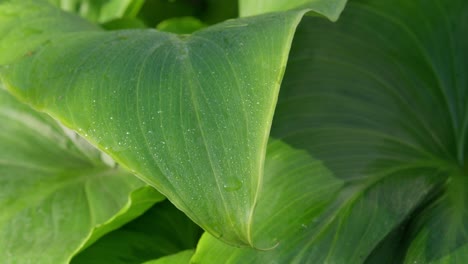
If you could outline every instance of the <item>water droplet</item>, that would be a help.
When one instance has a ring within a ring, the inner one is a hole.
[[[127,131],[126,134],[127,135],[129,135],[131,133]]]
[[[223,187],[226,191],[230,192],[238,190],[242,187],[242,182],[236,179],[229,179],[224,183]]]
[[[160,111],[157,111],[158,114],[160,114],[164,111],[158,110]]]
[[[110,120],[113,120],[113,117],[110,117]]]

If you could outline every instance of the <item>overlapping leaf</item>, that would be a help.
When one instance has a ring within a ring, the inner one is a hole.
[[[108,234],[72,259],[71,264],[99,264],[103,263],[122,264],[139,264],[143,262],[158,259],[170,255],[175,254],[183,250],[194,249],[200,237],[202,230],[185,216],[184,214],[172,205],[169,201],[165,201],[154,206],[143,215],[122,227]]]
[[[187,250],[168,256],[159,259],[146,262],[143,264],[186,264],[190,263],[190,260],[193,254],[194,254],[194,250]]]
[[[333,24],[318,18],[305,17],[296,33],[272,128],[272,134],[300,149],[305,149],[315,158],[321,161],[344,185],[337,199],[316,215],[320,224],[315,224],[311,215],[304,231],[284,238],[284,250],[281,241],[277,249],[263,253],[231,248],[205,235],[193,259],[199,263],[215,263],[225,258],[231,263],[257,263],[277,261],[281,263],[364,263],[403,263],[463,263],[467,261],[467,226],[466,158],[468,70],[468,3],[464,1],[403,1],[352,1],[338,23]],[[294,233],[294,227],[281,216],[262,214],[255,215],[264,220],[265,227],[276,221],[284,224],[284,229]],[[264,193],[276,191],[266,175]],[[300,188],[304,192],[314,192],[318,186]],[[294,200],[292,193],[283,196],[286,201]],[[314,207],[303,202],[302,211]],[[303,236],[302,242],[289,242]]]
[[[0,118],[2,124],[0,134],[0,256],[2,263],[67,263],[75,253],[94,240],[138,215],[164,197],[129,173],[117,168],[107,166],[100,158],[100,152],[81,144],[86,144],[69,137],[57,123],[47,116],[40,114],[16,101],[4,90],[0,88]]]
[[[17,47],[28,46],[22,60],[2,68],[2,76],[8,87],[15,95],[62,121],[115,158],[122,165],[132,169],[140,178],[153,185],[206,230],[230,243],[253,245],[251,234],[252,216],[262,181],[264,156],[273,112],[293,33],[305,10],[284,12],[228,21],[197,32],[188,37],[164,33],[152,30],[103,32],[98,30],[92,33],[86,25],[83,32],[46,34],[44,38],[42,31],[62,31],[62,24],[73,25],[75,20],[35,1],[9,1],[0,6],[3,13],[35,6],[36,12],[28,11],[18,17],[4,16],[0,30],[11,33],[2,34],[2,52],[18,54]],[[30,38],[48,40],[36,49],[29,50],[29,36],[17,37],[13,33],[35,24],[35,35]],[[11,32],[6,30],[7,26],[13,28]],[[53,14],[44,20],[45,14]],[[1,60],[3,64],[12,60]]]

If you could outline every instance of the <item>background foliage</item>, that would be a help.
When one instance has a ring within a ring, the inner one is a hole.
[[[0,115],[2,119],[0,138],[0,258],[7,263],[388,263],[466,263],[468,259],[468,204],[466,168],[468,113],[468,2],[461,0],[378,0],[296,0],[292,1],[112,0],[1,0],[0,5]]]

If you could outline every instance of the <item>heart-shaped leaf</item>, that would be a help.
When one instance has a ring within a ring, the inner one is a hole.
[[[0,258],[2,263],[68,263],[72,256],[96,239],[142,213],[154,203],[165,198],[129,173],[117,167],[109,167],[100,160],[100,152],[78,139],[70,138],[54,120],[21,104],[4,90],[0,88],[0,117],[2,125],[0,137]]]
[[[91,26],[82,26],[86,31],[65,33],[68,25],[74,30],[84,24],[37,1],[14,1],[4,3],[1,8],[4,14],[11,10],[36,9],[17,17],[4,15],[0,30],[11,33],[2,34],[3,54],[18,54],[18,48],[24,52],[23,44],[29,48],[21,59],[3,68],[2,76],[9,90],[38,109],[45,111],[77,131],[92,143],[108,153],[121,164],[158,189],[191,218],[206,230],[229,243],[248,245],[254,245],[251,235],[252,217],[262,181],[265,151],[278,92],[293,35],[297,24],[307,10],[284,12],[228,21],[196,32],[190,36],[170,34],[151,30],[117,31],[112,32],[90,31]],[[12,32],[20,32],[26,29],[34,28],[32,36],[19,36]],[[44,40],[40,47],[30,50],[29,38],[35,41]],[[0,60],[4,64],[12,60]],[[53,33],[45,34],[50,28]]]

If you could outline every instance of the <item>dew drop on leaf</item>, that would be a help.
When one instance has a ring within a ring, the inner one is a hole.
[[[226,181],[223,186],[224,190],[230,192],[238,190],[242,187],[242,182],[236,179],[232,179],[227,181]]]

